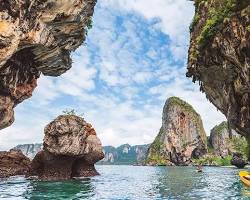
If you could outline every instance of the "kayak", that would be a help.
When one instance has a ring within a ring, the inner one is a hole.
[[[250,176],[250,173],[246,171],[240,171],[239,173],[240,179],[246,186],[250,187],[250,178],[246,178],[246,176]]]

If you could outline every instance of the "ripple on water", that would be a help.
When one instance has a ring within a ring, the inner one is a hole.
[[[30,199],[34,200],[47,199],[71,199],[110,200],[151,200],[174,199],[182,200],[197,199],[216,199],[214,200],[233,199],[238,200],[250,198],[250,189],[241,184],[237,175],[239,170],[228,168],[205,167],[203,173],[197,173],[194,167],[153,167],[131,166],[97,166],[98,171],[103,175],[97,177],[61,182],[48,182],[27,180],[23,177],[15,177],[0,180],[0,199]]]

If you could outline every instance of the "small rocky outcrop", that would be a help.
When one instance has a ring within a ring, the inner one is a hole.
[[[37,80],[41,73],[47,76],[59,76],[71,68],[71,62],[70,53],[84,42],[86,35],[87,27],[91,27],[91,20],[96,2],[96,0],[51,0],[37,1],[9,0],[0,2],[0,130],[12,124],[14,120],[14,113],[13,108],[27,98],[31,97],[33,91],[37,85]]]
[[[30,164],[30,160],[25,155],[24,156],[20,150],[11,150],[7,152],[6,151],[2,152],[0,152],[0,178],[7,178],[11,176],[21,175],[25,175],[29,170]]]
[[[33,160],[31,166],[31,170],[28,175],[31,176],[38,176],[42,180],[67,180],[76,177],[93,176],[98,174],[94,167],[94,165],[97,161],[101,160],[104,156],[101,143],[99,139],[96,135],[94,128],[82,118],[74,115],[61,115],[45,127],[45,134],[43,146],[43,150],[38,153]]]
[[[238,153],[234,153],[233,156],[232,161],[231,159],[231,164],[237,167],[238,168],[244,168],[247,164],[247,163],[244,159],[242,154]]]
[[[217,156],[226,157],[224,156],[232,155],[232,153],[236,151],[234,148],[234,140],[240,140],[240,139],[244,140],[244,138],[240,138],[242,137],[234,131],[229,129],[228,122],[222,122],[222,123],[216,126],[212,129],[210,134],[209,141],[210,144],[214,154]]]
[[[249,77],[250,65],[250,0],[194,0],[195,4],[195,15],[193,23],[191,26],[191,39],[189,52],[187,77],[192,77],[193,82],[199,81],[201,91],[206,93],[207,98],[226,116],[232,128],[242,135],[246,136],[247,140],[250,140],[250,75]]]
[[[162,126],[159,133],[154,141],[150,146],[148,152],[147,163],[150,165],[186,165],[190,164],[192,158],[198,158],[202,156],[207,153],[207,139],[206,134],[204,130],[202,121],[200,116],[193,108],[193,107],[184,101],[176,97],[172,97],[167,100],[163,109]]]

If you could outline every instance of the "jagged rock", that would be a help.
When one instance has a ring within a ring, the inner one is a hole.
[[[39,179],[46,180],[65,180],[70,179],[74,177],[89,176],[93,176],[98,174],[94,167],[95,163],[100,160],[104,157],[102,150],[102,146],[100,141],[97,137],[95,131],[90,124],[86,123],[84,119],[80,117],[73,115],[61,115],[53,121],[46,126],[45,130],[45,134],[43,146],[43,150],[36,155],[32,162],[31,169],[29,176],[33,176],[37,175]]]
[[[222,122],[222,123],[212,129],[210,134],[209,141],[210,144],[212,149],[213,149],[213,153],[217,156],[226,157],[224,156],[232,155],[233,152],[235,152],[234,146],[233,144],[234,140],[238,140],[243,139],[244,141],[244,138],[240,138],[240,135],[235,132],[234,130],[230,130],[227,122]]]
[[[202,91],[206,93],[207,98],[226,116],[232,128],[242,135],[246,136],[249,141],[250,135],[250,80],[249,76],[250,66],[250,0],[239,0],[235,1],[223,0],[195,0],[195,8],[196,8],[194,20],[191,26],[191,40],[189,52],[187,77],[192,77],[194,82],[199,81]]]
[[[9,152],[3,151],[5,152],[0,152],[0,178],[6,178],[12,176],[21,175],[25,175],[29,170],[30,162],[29,158],[28,158],[21,153],[23,152],[16,150],[10,150]]]
[[[65,72],[71,68],[71,63],[70,52],[74,50],[84,42],[86,36],[87,26],[91,26],[91,20],[96,0],[63,0],[59,1],[53,0],[36,1],[10,0],[10,1],[0,1],[0,130],[12,124],[14,120],[14,113],[13,108],[24,100],[30,97],[37,84],[37,80],[41,73],[50,76],[58,76]]]
[[[154,141],[150,146],[147,160],[148,164],[153,165],[187,165],[191,163],[191,158],[198,158],[206,154],[207,150],[207,138],[205,133],[200,115],[193,109],[191,105],[180,99],[176,97],[172,97],[167,100],[163,109],[162,126],[159,133]]]
[[[237,167],[238,168],[244,168],[247,164],[247,162],[243,159],[243,155],[239,153],[235,153],[234,152],[233,157],[231,161],[231,164]]]

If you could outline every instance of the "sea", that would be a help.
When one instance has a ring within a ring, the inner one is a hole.
[[[99,165],[95,166],[101,175],[99,176],[68,181],[57,182],[30,180],[26,179],[22,176],[17,176],[6,179],[0,179],[0,199],[8,200],[21,200],[25,199],[38,200],[48,199],[49,200],[76,200],[80,199],[99,200],[187,200],[191,200],[195,199],[200,200],[227,200],[250,199],[250,189],[242,184],[238,176],[239,170],[235,168],[221,167],[204,167],[202,173],[197,172],[195,167],[169,167],[131,166]]]

